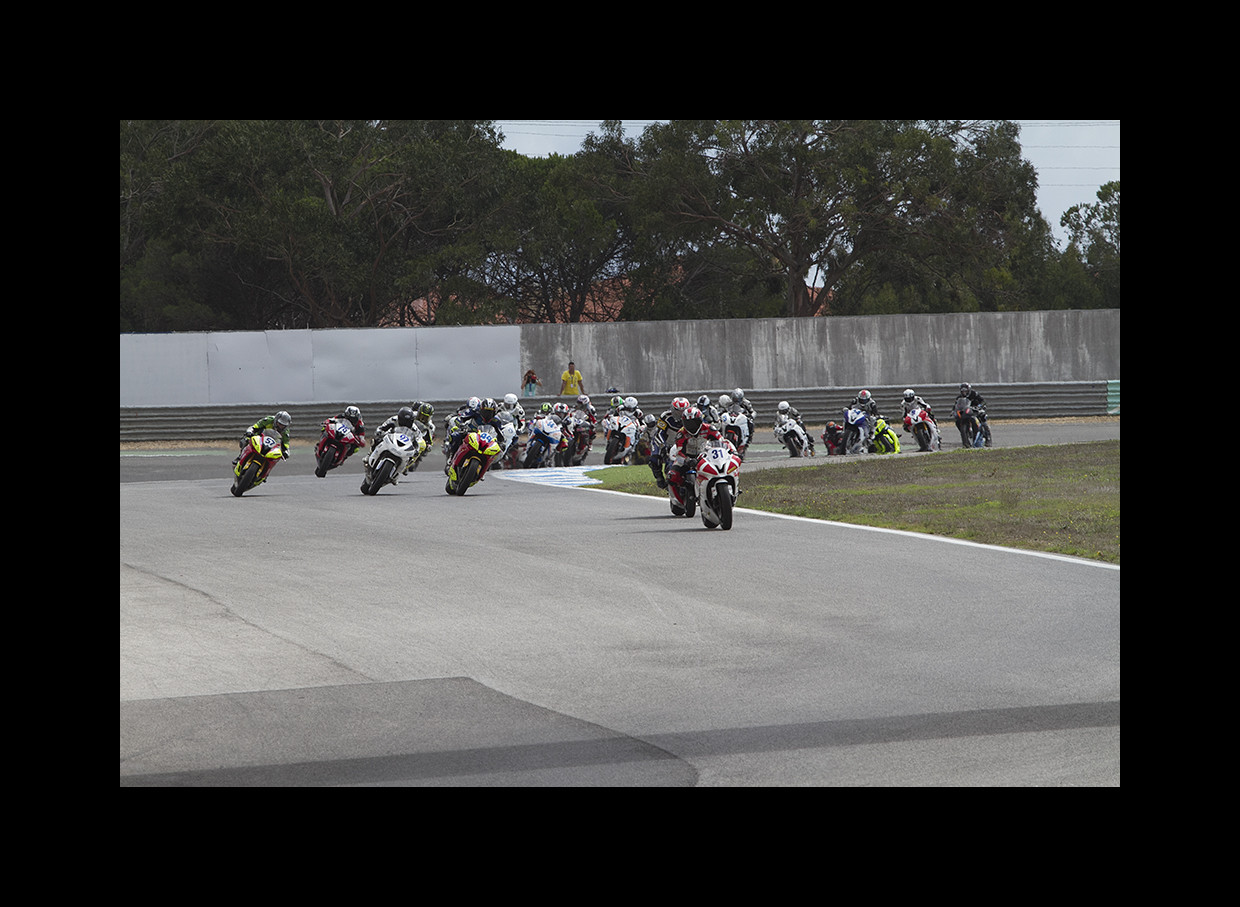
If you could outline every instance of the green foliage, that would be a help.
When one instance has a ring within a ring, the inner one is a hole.
[[[626,137],[619,121],[606,121],[575,156],[531,159],[504,150],[491,120],[148,120],[120,122],[120,295],[122,331],[151,331],[555,321],[1011,310],[1119,306],[1119,183],[1102,187],[1098,204],[1069,211],[1070,247],[1059,254],[1035,205],[1036,174],[1021,156],[1017,126],[1010,121],[682,120],[649,126],[637,139]]]

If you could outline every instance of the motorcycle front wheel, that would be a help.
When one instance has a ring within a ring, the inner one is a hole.
[[[245,468],[240,475],[235,481],[231,489],[233,495],[239,497],[254,486],[260,467],[257,462],[251,461]]]
[[[733,519],[733,500],[731,489],[727,487],[722,487],[717,494],[717,502],[716,511],[719,517],[719,527],[724,530],[728,530],[732,527]]]

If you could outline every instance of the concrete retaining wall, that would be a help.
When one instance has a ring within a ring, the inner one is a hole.
[[[120,334],[120,406],[175,406],[278,405],[423,399],[452,400],[517,392],[523,370],[533,367],[544,381],[543,393],[556,394],[566,363],[572,358],[583,375],[587,392],[599,397],[610,385],[638,395],[697,388],[762,390],[948,385],[964,380],[980,385],[1120,380],[1120,319],[1118,310],[582,324],[140,335]]]

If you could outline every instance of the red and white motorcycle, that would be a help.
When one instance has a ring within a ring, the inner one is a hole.
[[[727,440],[707,446],[699,455],[696,467],[695,490],[702,522],[706,528],[731,529],[733,520],[733,508],[739,493],[739,473],[742,460],[740,453],[732,442]]]

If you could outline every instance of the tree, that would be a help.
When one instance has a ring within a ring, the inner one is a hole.
[[[1061,216],[1061,225],[1068,229],[1069,251],[1082,261],[1100,296],[1102,307],[1120,308],[1120,181],[1114,181],[1104,185],[1097,191],[1097,204],[1073,206]]]
[[[991,121],[678,120],[649,127],[635,147],[634,170],[648,185],[637,204],[652,207],[660,198],[666,231],[656,233],[666,242],[699,249],[720,242],[748,250],[755,260],[783,278],[786,315],[817,315],[860,264],[883,256],[955,284],[972,294],[1003,291],[1002,248],[1010,233],[1038,219],[1033,203],[1036,175],[1019,156],[1015,124]],[[812,296],[809,285],[820,285],[824,292]]]

